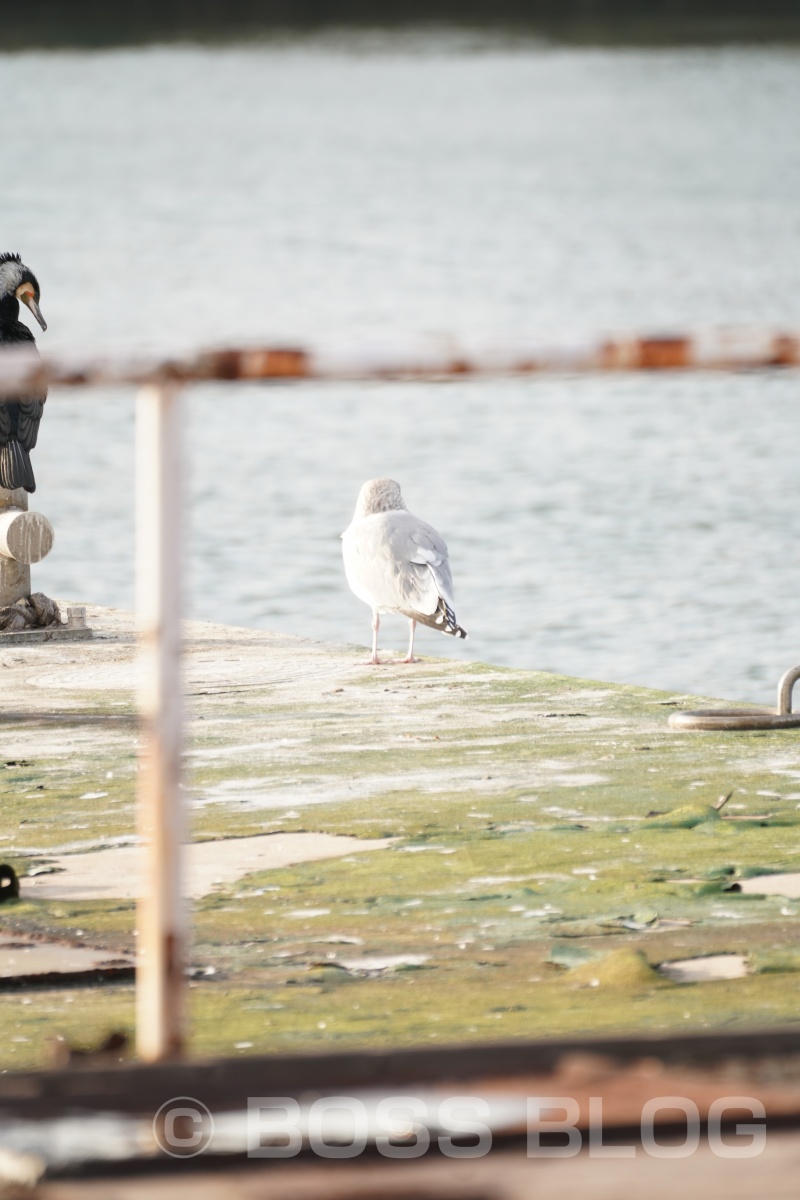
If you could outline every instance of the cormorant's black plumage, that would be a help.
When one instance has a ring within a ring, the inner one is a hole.
[[[11,489],[22,488],[33,493],[36,486],[29,453],[36,445],[39,426],[47,394],[46,390],[34,390],[0,404],[0,487]],[[18,295],[22,286],[27,303],[39,322],[45,327],[38,309],[40,291],[35,275],[22,263],[19,254],[3,253],[0,257],[0,348],[14,346],[35,346],[35,340],[28,326],[19,320],[20,305]]]

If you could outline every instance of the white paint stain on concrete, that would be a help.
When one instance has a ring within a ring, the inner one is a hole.
[[[234,883],[249,873],[381,849],[390,845],[392,839],[365,839],[316,833],[281,833],[194,843],[185,848],[185,894],[194,899]],[[136,899],[141,895],[144,852],[140,845],[104,849],[89,853],[56,856],[47,861],[57,870],[54,874],[44,874],[20,880],[22,897],[55,900],[114,899]]]

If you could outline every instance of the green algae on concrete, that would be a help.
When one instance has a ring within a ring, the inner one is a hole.
[[[642,951],[628,948],[621,948],[604,955],[597,961],[580,965],[572,971],[569,981],[572,985],[633,990],[650,989],[663,985],[664,981],[651,966]]]
[[[386,850],[250,875],[200,900],[192,918],[193,1049],[206,1053],[368,1045],[769,1024],[795,1022],[799,901],[730,890],[750,874],[797,869],[800,846],[800,744],[797,733],[675,733],[665,723],[675,705],[697,706],[696,699],[533,672],[437,661],[367,668],[361,651],[194,623],[187,628],[187,794],[195,838],[214,839],[284,830],[393,838]],[[20,869],[47,869],[47,855],[111,845],[134,837],[135,728],[118,721],[80,726],[81,715],[130,715],[134,677],[132,627],[126,615],[92,609],[89,620],[102,636],[81,646],[18,648],[4,671],[5,711],[25,711],[29,720],[2,726],[3,856]],[[133,1020],[129,989],[114,987],[26,992],[27,1005],[0,994],[5,1060],[9,1065],[44,1061],[43,1032],[52,1028],[81,1040]],[[34,901],[23,899],[0,909],[2,928],[102,946],[113,952],[134,949],[135,908],[130,902]],[[670,959],[725,952],[746,954],[751,974],[741,979],[688,985],[667,983],[653,968]],[[354,974],[342,964],[356,956],[424,957],[423,969]],[[559,945],[585,955],[588,983],[552,956]],[[610,982],[594,986],[602,962]],[[714,805],[732,791],[723,813]],[[76,1001],[88,1024],[74,1018]]]

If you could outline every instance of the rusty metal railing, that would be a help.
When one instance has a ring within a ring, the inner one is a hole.
[[[180,1056],[184,1043],[184,1006],[185,920],[180,865],[183,818],[181,788],[182,701],[180,675],[180,560],[182,427],[179,408],[181,384],[213,380],[410,380],[603,371],[726,370],[800,367],[800,331],[726,330],[697,334],[658,336],[625,335],[568,342],[521,340],[511,344],[466,344],[450,338],[416,338],[371,344],[332,344],[308,349],[276,346],[207,350],[184,356],[59,354],[42,358],[28,349],[5,350],[0,357],[0,403],[36,386],[141,385],[137,413],[137,604],[140,620],[141,681],[138,701],[143,726],[139,749],[138,798],[139,826],[145,838],[147,862],[143,897],[138,908],[137,1049],[141,1059],[152,1062]]]
[[[605,337],[564,340],[525,338],[504,342],[421,336],[360,343],[327,342],[315,347],[270,345],[203,350],[180,356],[156,355],[117,355],[61,353],[40,359],[34,350],[16,349],[4,351],[0,372],[0,394],[14,394],[18,389],[38,385],[78,386],[104,384],[135,384],[221,380],[369,380],[443,378],[513,374],[695,370],[734,370],[800,366],[800,330],[720,329],[703,332],[656,335],[621,334]]]

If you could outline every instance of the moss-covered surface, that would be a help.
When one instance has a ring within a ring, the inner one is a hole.
[[[367,668],[355,652],[243,631],[194,626],[189,640],[187,782],[195,838],[303,830],[397,839],[387,850],[254,874],[199,901],[193,915],[192,963],[201,970],[190,987],[193,1049],[202,1053],[257,1052],[513,1037],[784,1024],[797,1021],[800,980],[800,902],[731,891],[737,879],[764,871],[800,869],[800,742],[795,732],[675,734],[666,726],[669,711],[697,700],[555,676],[441,662]],[[120,616],[93,613],[109,638],[72,651],[67,666],[52,645],[26,653],[6,684],[7,705],[31,713],[29,723],[3,726],[1,835],[7,859],[21,871],[46,864],[47,854],[128,838],[134,833],[135,730],[75,724],[82,712],[119,714],[131,711],[129,628]],[[100,1040],[108,1028],[132,1025],[132,989],[105,986],[0,994],[3,1066],[44,1062],[47,1036],[58,1031],[81,1045]],[[128,901],[29,901],[24,899],[1,908],[2,929],[85,941],[114,951],[134,947],[135,909]],[[691,985],[672,984],[649,968],[669,959],[724,952],[745,953],[751,971],[746,978]],[[360,969],[357,959],[407,955],[413,962],[381,971]],[[722,811],[713,805],[733,791]]]

